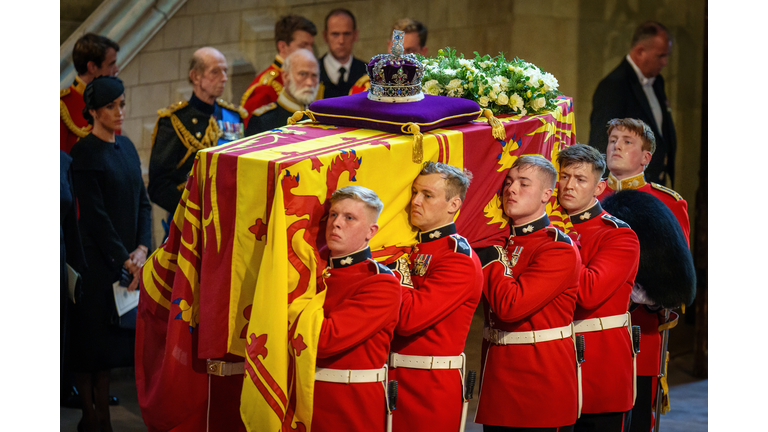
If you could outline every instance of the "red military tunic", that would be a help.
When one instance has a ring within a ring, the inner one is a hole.
[[[637,236],[626,223],[612,216],[602,209],[598,201],[588,210],[570,216],[574,231],[570,236],[579,243],[582,263],[579,278],[579,287],[574,321],[607,317],[626,314],[639,263],[640,248]],[[579,333],[585,335],[585,361],[582,365],[582,384],[583,398],[582,413],[607,413],[626,412],[633,407],[633,359],[631,339],[627,326],[605,330]]]
[[[637,376],[658,376],[660,365],[661,337],[658,327],[664,319],[655,312],[649,311],[641,305],[632,311],[632,324],[641,326],[641,340],[640,351],[637,357]],[[689,243],[690,226],[687,211],[687,202],[678,194],[672,190],[654,183],[646,183],[642,173],[629,178],[618,180],[611,173],[607,181],[608,187],[597,199],[603,199],[619,190],[626,189],[634,189],[649,193],[661,200],[672,212],[680,224],[687,242]]]
[[[552,226],[547,216],[543,216],[537,220],[523,226],[513,226],[506,247],[495,246],[478,250],[484,273],[483,299],[486,326],[510,332],[541,330],[567,326],[572,322],[575,309],[581,260],[569,237]],[[482,424],[513,427],[560,427],[574,424],[577,418],[578,400],[577,368],[573,338],[568,338],[538,343],[500,346],[483,340],[483,365],[477,412],[475,421]]]
[[[77,141],[90,133],[92,128],[84,118],[82,112],[85,106],[83,99],[83,95],[86,85],[79,77],[76,77],[72,85],[66,89],[60,90],[60,149],[68,153]]]
[[[659,199],[670,209],[677,219],[683,231],[684,236],[689,245],[690,224],[687,209],[687,202],[675,191],[659,184],[646,182],[642,173],[635,176],[620,180],[616,179],[611,173],[606,181],[608,186],[603,193],[597,198],[601,201],[608,196],[620,190],[627,189],[634,189],[649,193]]]
[[[394,354],[422,356],[459,356],[463,351],[473,315],[478,305],[482,292],[482,269],[478,257],[472,250],[467,240],[456,233],[455,224],[451,224],[418,234],[419,242],[412,251],[410,268],[396,269],[403,282],[400,316],[391,350]],[[398,367],[390,370],[390,378],[398,381],[397,407],[393,415],[393,431],[418,430],[459,431],[463,399],[461,370],[457,369],[438,369],[430,370]]]
[[[371,259],[370,249],[366,248],[346,257],[332,258],[323,279],[327,289],[324,305],[324,316],[318,344],[317,367],[336,369],[381,369],[386,363],[394,330],[397,323],[400,304],[401,288],[396,278],[389,269]],[[315,381],[314,404],[311,430],[315,432],[332,431],[384,431],[386,423],[385,383],[379,382],[346,384]]]
[[[68,153],[77,141],[91,133],[92,127],[85,119],[82,112],[85,107],[83,96],[86,85],[77,75],[72,85],[68,88],[60,91],[60,149]],[[119,135],[122,131],[119,129],[114,132]]]
[[[276,55],[274,62],[254,79],[242,96],[240,105],[248,112],[248,117],[243,121],[246,128],[253,111],[262,106],[276,101],[283,88],[282,67],[283,60],[281,56]]]

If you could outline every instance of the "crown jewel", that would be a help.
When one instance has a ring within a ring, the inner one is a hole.
[[[367,70],[371,83],[367,99],[384,102],[410,102],[422,100],[424,96],[421,89],[421,83],[424,67],[413,54],[403,54],[404,31],[394,30],[392,41],[392,54],[381,54],[373,57],[367,65]]]

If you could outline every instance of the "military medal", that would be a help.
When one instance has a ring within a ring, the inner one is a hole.
[[[523,248],[522,246],[518,246],[514,248],[513,252],[509,258],[509,263],[511,267],[514,267],[517,263],[522,252]]]
[[[413,268],[411,272],[412,275],[422,276],[426,273],[427,269],[433,255],[418,254],[413,264]]]

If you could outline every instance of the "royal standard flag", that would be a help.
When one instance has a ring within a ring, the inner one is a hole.
[[[380,230],[370,243],[375,258],[387,264],[410,252],[417,231],[409,225],[407,209],[412,185],[422,166],[412,161],[414,141],[411,136],[369,130],[309,123],[300,123],[199,152],[166,242],[147,260],[142,277],[142,295],[137,326],[136,373],[143,418],[151,430],[199,430],[201,424],[215,430],[243,427],[250,431],[309,430],[311,425],[315,362],[325,292],[316,283],[326,265],[325,220],[332,191],[353,184],[374,189],[385,205],[379,220]],[[562,98],[553,112],[536,116],[499,117],[506,130],[506,140],[495,140],[486,120],[423,133],[423,161],[439,161],[470,170],[475,175],[456,223],[459,231],[476,247],[503,243],[509,229],[501,208],[500,191],[505,173],[518,156],[537,153],[554,161],[559,150],[575,142],[571,99]],[[206,360],[242,363],[245,375],[221,377],[206,370]],[[566,230],[569,223],[554,199],[548,208],[553,222]]]

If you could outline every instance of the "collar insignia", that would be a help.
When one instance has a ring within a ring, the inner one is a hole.
[[[591,214],[588,212],[584,212],[579,218],[579,219],[584,220],[588,220],[590,218]]]
[[[534,228],[533,225],[528,225],[528,226],[522,229],[523,233],[528,233],[532,232]]]
[[[353,260],[352,256],[348,256],[347,258],[341,260],[340,263],[344,265],[348,265],[352,264]]]
[[[434,229],[429,231],[420,231],[418,234],[418,243],[425,243],[434,240],[436,240],[444,236],[455,234],[457,233],[457,231],[454,223],[452,222],[448,224]]]
[[[441,232],[439,230],[429,234],[429,238],[435,239],[440,237],[441,236]]]

